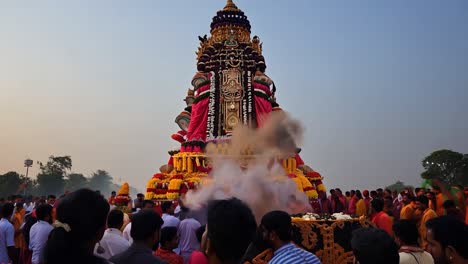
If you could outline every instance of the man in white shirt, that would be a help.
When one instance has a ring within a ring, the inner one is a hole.
[[[43,259],[43,250],[47,242],[49,234],[52,231],[53,227],[51,224],[52,222],[52,207],[48,204],[41,204],[36,209],[36,216],[38,221],[31,227],[30,232],[30,237],[29,248],[32,252],[32,264],[37,264],[42,263]]]
[[[120,230],[123,224],[123,220],[124,216],[122,211],[118,210],[112,210],[109,214],[107,220],[107,228],[100,242],[95,246],[94,254],[103,258],[108,259],[126,250],[130,247],[130,242],[122,236],[122,232]]]
[[[14,229],[13,225],[9,221],[9,220],[13,213],[14,207],[13,203],[5,203],[1,209],[2,217],[0,220],[0,263],[12,263],[16,261],[15,247],[14,236]]]
[[[162,213],[162,218],[164,222],[162,228],[170,226],[173,226],[178,228],[180,224],[180,220],[176,217],[174,215],[175,208],[174,204],[170,201],[166,201],[161,204],[161,208],[163,215]]]

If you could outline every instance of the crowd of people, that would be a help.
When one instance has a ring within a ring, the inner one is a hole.
[[[293,243],[291,215],[283,211],[274,211],[266,213],[258,224],[248,205],[236,198],[210,201],[202,210],[189,210],[182,202],[166,201],[156,205],[154,201],[145,199],[140,193],[132,203],[132,212],[127,214],[114,205],[115,192],[107,199],[98,192],[87,189],[81,189],[57,198],[52,195],[45,197],[29,197],[15,196],[0,200],[0,263],[41,264],[70,263],[148,263],[191,264],[244,263],[253,259],[258,253],[267,250],[271,252],[268,263],[321,263],[318,257]],[[355,190],[343,193],[340,189],[331,189],[329,198],[323,194],[311,205],[316,213],[329,214],[340,212],[358,217],[368,217],[377,228],[361,228],[353,231],[350,243],[357,263],[418,263],[468,263],[468,231],[465,217],[467,201],[464,196],[445,195],[445,191],[437,187],[431,190],[421,189],[406,189],[399,193],[387,190],[363,191]]]

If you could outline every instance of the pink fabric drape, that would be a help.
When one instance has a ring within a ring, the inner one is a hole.
[[[209,98],[206,98],[192,105],[192,109],[191,118],[188,129],[187,134],[188,141],[201,139],[206,141],[206,134],[207,122],[209,102]]]
[[[254,102],[255,106],[256,116],[258,127],[261,127],[262,125],[265,121],[272,109],[271,103],[267,100],[263,98],[258,96],[254,96]]]

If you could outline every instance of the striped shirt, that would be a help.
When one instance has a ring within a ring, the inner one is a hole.
[[[267,264],[321,264],[320,260],[313,254],[302,249],[296,246],[292,243],[287,243],[289,244],[284,245],[275,251],[272,259]]]

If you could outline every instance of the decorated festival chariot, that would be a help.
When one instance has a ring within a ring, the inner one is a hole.
[[[200,45],[197,52],[197,71],[191,82],[192,87],[188,91],[185,99],[186,107],[174,120],[181,129],[172,135],[172,139],[180,143],[180,148],[168,152],[170,156],[168,163],[160,167],[160,171],[147,182],[146,199],[163,200],[176,200],[182,195],[210,181],[211,161],[206,151],[220,155],[228,155],[231,144],[230,138],[235,127],[242,125],[252,128],[262,127],[271,113],[282,111],[275,98],[276,87],[273,81],[265,74],[266,64],[262,52],[262,44],[258,36],[251,37],[251,25],[245,14],[233,2],[229,0],[224,8],[218,11],[211,24],[210,36],[199,37]],[[322,176],[304,163],[299,154],[300,147],[295,152],[275,160],[283,167],[285,175],[295,182],[298,189],[306,194],[311,199],[316,199],[321,192],[325,192]],[[244,149],[238,157],[240,166],[245,166],[255,154],[249,149]]]

